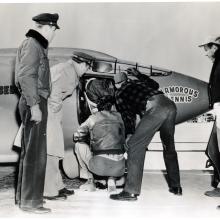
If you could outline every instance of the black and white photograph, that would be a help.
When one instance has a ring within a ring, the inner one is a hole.
[[[138,1],[0,1],[0,25],[1,29],[0,44],[0,218],[69,218],[77,220],[91,219],[150,219],[173,219],[188,220],[203,219],[218,220],[220,215],[220,89],[220,1]]]

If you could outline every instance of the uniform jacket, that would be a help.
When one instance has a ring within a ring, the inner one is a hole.
[[[27,34],[26,33],[27,38],[23,42],[19,48],[18,48],[16,60],[15,75],[15,82],[22,96],[26,99],[27,105],[32,106],[40,102],[40,96],[41,96],[47,99],[50,93],[50,74],[49,63],[47,55],[48,51],[48,42],[41,34],[34,30],[29,30]]]
[[[216,54],[214,63],[213,64],[210,76],[209,83],[209,89],[210,103],[210,107],[212,108],[215,102],[220,102],[220,49],[219,49]]]
[[[75,90],[79,83],[79,78],[77,73],[74,67],[74,60],[69,60],[66,62],[57,64],[51,68],[50,73],[51,71],[51,93],[48,99],[48,111],[47,134],[47,154],[60,157],[64,157],[64,143],[62,123],[63,111],[62,112],[63,101],[66,97],[72,94]]]
[[[125,135],[125,131],[123,122],[121,117],[119,113],[115,111],[101,111],[95,113],[88,118],[79,128],[77,131],[79,137],[88,136],[86,135],[90,134],[90,141],[91,151],[95,154],[122,154],[124,151]]]

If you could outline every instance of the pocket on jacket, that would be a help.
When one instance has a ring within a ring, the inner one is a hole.
[[[49,77],[50,72],[49,67],[49,61],[47,57],[45,56],[44,56],[40,59],[39,74],[39,82],[42,88],[48,89],[49,87],[49,83],[50,75]]]
[[[44,73],[44,72],[49,70],[49,58],[48,60],[47,56],[43,56],[40,60],[40,67],[43,73]]]

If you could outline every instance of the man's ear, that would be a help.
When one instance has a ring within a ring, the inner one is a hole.
[[[218,46],[214,44],[213,43],[212,49],[215,51],[218,49]]]

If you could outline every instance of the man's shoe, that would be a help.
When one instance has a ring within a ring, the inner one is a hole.
[[[170,192],[176,195],[182,195],[182,188],[180,187],[170,187],[169,189],[169,193]]]
[[[51,212],[51,209],[43,207],[35,208],[25,207],[21,207],[19,208],[23,211],[32,213],[37,214],[45,214]]]
[[[95,187],[98,189],[104,190],[102,189],[107,189],[107,185],[106,181],[97,181],[95,183]]]
[[[220,197],[220,188],[217,188],[210,191],[206,191],[204,194],[207,196],[212,197]]]
[[[137,195],[129,193],[125,191],[122,191],[122,192],[118,194],[114,194],[110,195],[110,199],[114,200],[125,201],[136,201],[137,199]]]
[[[94,180],[91,178],[89,178],[84,184],[79,187],[80,190],[87,191],[91,192],[96,191],[96,187],[94,183]]]
[[[15,205],[21,206],[20,205],[20,201],[15,201]],[[47,203],[45,202],[47,201],[43,200],[43,204]]]
[[[69,190],[66,188],[62,188],[64,189],[59,190],[59,195],[64,195],[69,196],[74,194],[74,190]]]
[[[63,195],[51,196],[45,196],[42,198],[49,200],[58,200],[63,201],[67,199],[67,196],[62,194]]]
[[[220,211],[220,205],[219,205],[216,207],[218,211],[219,209]]]

